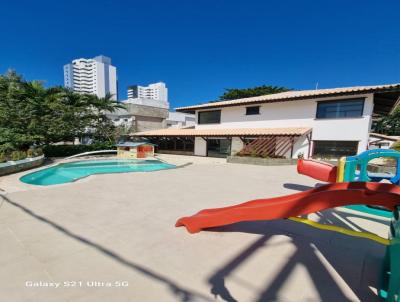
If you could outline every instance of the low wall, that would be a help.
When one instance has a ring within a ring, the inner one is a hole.
[[[297,163],[297,159],[284,159],[270,158],[266,158],[238,156],[228,156],[227,158],[227,162],[230,163],[246,164],[259,165],[271,166],[292,165],[296,165]]]
[[[0,163],[0,176],[18,172],[30,169],[42,165],[44,161],[44,155],[41,156],[32,158],[27,158],[22,160],[16,161],[9,161],[4,163]]]

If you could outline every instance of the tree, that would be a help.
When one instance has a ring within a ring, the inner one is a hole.
[[[377,122],[376,121],[375,128],[375,132],[387,135],[400,135],[400,107],[397,107],[392,113],[384,117]]]
[[[111,112],[123,106],[112,99],[111,95],[101,98],[94,95],[76,93],[69,89],[62,87],[45,88],[42,82],[38,81],[27,82],[14,71],[9,71],[4,75],[0,75],[0,146],[6,146],[24,150],[33,145],[47,145],[53,143],[72,140],[94,132],[105,133],[104,129],[110,130],[113,126],[106,117],[106,112]],[[103,138],[110,140],[106,134]],[[97,135],[99,140],[103,136]]]
[[[283,92],[290,91],[291,89],[284,87],[265,85],[261,85],[263,86],[257,86],[252,88],[240,89],[235,89],[237,88],[232,89],[230,88],[225,90],[224,94],[219,97],[219,100],[231,100],[250,97],[265,95]]]
[[[118,109],[124,108],[123,105],[113,100],[111,94],[107,94],[104,98],[99,98],[95,95],[91,95],[87,94],[84,97],[89,105],[91,112],[86,116],[90,118],[90,124],[85,134],[85,135],[89,135],[93,138],[95,142],[100,142],[105,141],[110,142],[114,142],[118,139],[117,135],[119,130],[105,114],[114,112]]]
[[[34,110],[31,110],[32,105],[31,101],[27,98],[29,93],[26,89],[27,87],[21,76],[12,71],[8,71],[4,76],[0,76],[0,145],[11,145],[15,148],[26,148],[40,138],[30,132],[28,128],[33,114],[35,114]],[[40,85],[37,83],[32,83],[32,85]]]

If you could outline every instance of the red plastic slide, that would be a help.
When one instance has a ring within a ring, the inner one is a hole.
[[[304,159],[298,160],[297,167],[297,173],[302,174],[324,182],[336,182],[337,167],[329,163],[314,160],[310,159]]]
[[[176,227],[185,226],[190,233],[195,233],[207,228],[216,227],[244,221],[269,220],[286,218],[292,216],[304,215],[322,210],[339,206],[360,204],[369,205],[378,205],[393,210],[396,205],[400,205],[400,187],[392,184],[383,183],[361,182],[353,182],[349,183],[337,183],[329,184],[303,192],[297,193],[290,195],[266,199],[259,199],[228,207],[203,210],[192,216],[180,218],[176,223]]]

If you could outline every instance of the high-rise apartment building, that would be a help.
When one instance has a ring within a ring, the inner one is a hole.
[[[135,85],[128,87],[128,100],[125,102],[132,103],[142,105],[165,108],[169,108],[168,97],[168,90],[164,82],[157,82],[159,83],[154,83],[147,86],[143,86]]]
[[[117,100],[117,82],[116,67],[111,65],[111,58],[101,55],[99,55],[92,59],[86,59],[82,58],[73,60],[72,63],[64,65],[64,83],[65,87],[68,87],[79,93],[95,94],[99,97],[104,97],[108,92],[112,95],[114,100]]]

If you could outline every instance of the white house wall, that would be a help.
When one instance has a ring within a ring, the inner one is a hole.
[[[206,141],[202,138],[200,137],[196,137],[195,139],[194,150],[194,154],[198,156],[207,156],[207,145]]]
[[[308,158],[309,152],[309,148],[310,148],[308,140],[306,136],[301,136],[296,142],[293,147],[293,154],[292,158],[296,158],[301,154],[305,157],[303,158]],[[290,152],[292,151],[288,151],[288,154],[286,154],[286,157],[290,158]]]
[[[242,141],[239,137],[233,137],[231,143],[231,155],[237,155],[235,154],[242,150],[244,145]]]
[[[260,104],[260,114],[256,115],[245,115],[246,107],[254,105],[227,107],[220,108],[221,112],[221,123],[217,124],[203,124],[199,125],[196,120],[196,129],[243,128],[268,128],[291,127],[309,127],[313,129],[312,134],[312,140],[359,141],[358,153],[366,150],[367,146],[373,108],[373,94],[364,94],[362,95],[357,95],[293,101]],[[328,101],[346,99],[365,98],[363,117],[357,118],[323,119],[316,119],[317,106],[317,102],[322,101]],[[296,143],[294,150],[294,158],[299,153],[308,154],[308,143],[304,137]],[[196,112],[196,119],[198,118],[198,112],[208,110],[200,110]],[[219,109],[218,108],[210,110],[210,111]]]

